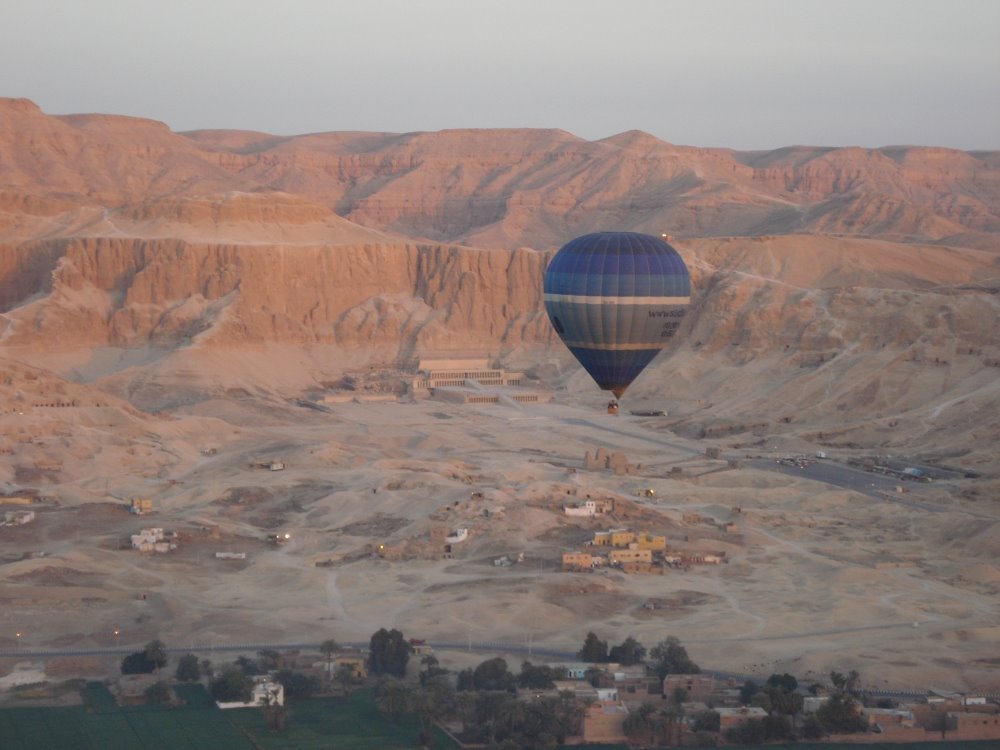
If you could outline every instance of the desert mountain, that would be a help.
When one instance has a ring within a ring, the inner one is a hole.
[[[764,153],[679,147],[635,131],[591,143],[559,130],[457,130],[432,133],[322,133],[287,137],[241,131],[172,132],[161,122],[105,115],[48,116],[30,101],[4,99],[0,104],[0,337],[4,351],[79,380],[101,380],[126,394],[129,378],[198,377],[198,359],[237,349],[263,363],[274,345],[314,352],[313,364],[280,374],[266,367],[271,387],[303,388],[346,363],[391,362],[423,352],[459,350],[566,360],[541,310],[540,281],[550,252],[577,233],[611,228],[670,233],[689,262],[697,294],[673,352],[660,358],[634,389],[637,394],[712,403],[712,416],[690,418],[689,431],[710,430],[713,420],[800,419],[813,432],[868,446],[906,434],[930,451],[943,433],[961,445],[948,449],[980,467],[1000,441],[1000,422],[981,420],[973,446],[963,444],[972,417],[997,410],[1000,344],[994,323],[1000,316],[1000,154],[917,147],[869,149],[793,147]],[[216,385],[265,371],[249,366],[250,375],[216,374]],[[569,387],[588,387],[584,376],[573,376]],[[746,388],[746,377],[767,387]]]
[[[494,248],[556,247],[577,234],[606,227],[671,234],[678,237],[828,233],[988,247],[1000,225],[1000,154],[917,147],[888,147],[879,149],[794,147],[761,153],[675,146],[635,130],[591,143],[559,130],[459,130],[408,134],[325,133],[288,137],[238,131],[174,133],[161,123],[135,118],[100,115],[47,116],[28,100],[0,101],[0,171],[5,195],[0,206],[50,215],[64,213],[68,205],[114,207],[178,197],[233,192],[284,192],[326,206],[350,221],[413,238]]]

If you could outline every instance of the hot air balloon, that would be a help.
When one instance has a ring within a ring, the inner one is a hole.
[[[601,389],[611,391],[619,399],[628,386],[668,343],[678,328],[690,301],[690,277],[680,254],[662,238],[632,232],[600,232],[577,237],[562,247],[551,260],[544,275],[543,287],[545,308],[556,332]]]

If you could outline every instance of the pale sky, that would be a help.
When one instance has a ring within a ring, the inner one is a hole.
[[[1000,0],[353,0],[0,0],[0,95],[31,98],[50,114],[97,112],[142,116],[164,121],[173,129],[236,128],[283,134],[351,130],[399,132],[453,128],[523,127],[560,128],[591,141],[635,128],[677,144],[759,150],[799,144],[834,146],[932,145],[966,149],[1000,149]]]

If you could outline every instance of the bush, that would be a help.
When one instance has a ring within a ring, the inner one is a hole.
[[[406,673],[406,669],[412,648],[399,630],[395,629],[388,631],[382,628],[372,635],[370,639],[368,663],[370,672],[374,674],[385,674],[403,678]]]
[[[565,679],[565,669],[546,665],[535,666],[526,660],[521,666],[521,671],[517,678],[518,685],[523,688],[540,689],[546,689],[553,688],[555,680]]]
[[[130,654],[123,658],[121,665],[121,674],[145,674],[152,673],[157,667],[157,663],[148,658],[146,651],[138,651]]]
[[[691,660],[686,650],[675,636],[668,636],[665,640],[656,645],[649,652],[651,658],[655,663],[655,667],[658,675],[661,679],[670,674],[697,674],[701,672],[700,667]]]
[[[508,669],[507,663],[501,656],[481,662],[473,671],[473,684],[475,690],[484,691],[499,691],[516,692],[516,677]]]
[[[193,654],[189,653],[181,657],[178,661],[175,676],[178,681],[187,682],[195,682],[199,680],[201,676],[201,671],[198,658]]]
[[[606,641],[599,639],[597,635],[591,631],[587,634],[582,648],[578,651],[577,655],[580,660],[587,663],[606,663],[608,660],[608,645]]]
[[[209,691],[214,700],[221,702],[249,701],[252,694],[253,682],[251,678],[247,676],[238,665],[230,665],[224,669],[220,676],[212,681],[209,686]]]
[[[316,677],[288,669],[282,669],[275,673],[274,679],[283,686],[286,698],[293,699],[302,699],[311,697],[320,690],[320,682]]]
[[[820,721],[825,732],[833,734],[843,734],[864,731],[867,725],[860,715],[857,704],[854,699],[844,693],[836,693],[816,711],[816,717]]]
[[[695,713],[693,727],[694,731],[714,732],[718,732],[720,729],[721,718],[719,712],[712,710],[706,710]]]

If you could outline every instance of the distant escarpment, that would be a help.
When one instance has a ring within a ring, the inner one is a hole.
[[[996,249],[996,234],[1000,229],[1000,152],[972,152],[922,147],[849,148],[793,147],[758,153],[676,146],[635,130],[597,141],[587,141],[560,130],[454,130],[408,133],[324,133],[285,137],[241,131],[171,132],[162,122],[104,115],[48,116],[28,100],[0,99],[0,240],[14,222],[8,209],[52,216],[63,206],[67,228],[73,206],[114,208],[174,198],[232,193],[279,193],[301,197],[361,226],[413,239],[496,248],[552,249],[578,234],[603,229],[625,229],[690,237],[828,233]],[[181,204],[175,204],[177,219],[190,215]]]

